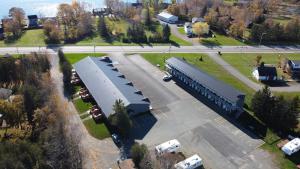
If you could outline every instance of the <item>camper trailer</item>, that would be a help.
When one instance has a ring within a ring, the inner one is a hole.
[[[281,148],[282,150],[285,154],[290,156],[291,155],[299,151],[300,149],[300,138],[294,138],[294,139],[287,143]]]
[[[172,153],[177,151],[180,147],[181,146],[178,140],[174,139],[169,141],[168,141],[161,144],[155,147],[155,151],[157,155],[161,155],[165,153]]]
[[[177,169],[194,169],[203,165],[202,160],[197,154],[194,155],[186,159],[185,160],[178,163],[173,166]]]

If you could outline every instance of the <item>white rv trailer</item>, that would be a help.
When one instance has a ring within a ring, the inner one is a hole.
[[[294,139],[287,143],[281,148],[284,153],[288,155],[291,155],[299,151],[300,149],[300,138],[294,138]]]
[[[197,154],[194,155],[186,159],[185,160],[178,163],[173,166],[177,169],[194,169],[203,165],[202,160]]]
[[[174,139],[169,141],[168,141],[161,144],[155,147],[155,151],[157,155],[161,155],[165,153],[172,153],[177,151],[180,147],[181,146],[178,140]]]

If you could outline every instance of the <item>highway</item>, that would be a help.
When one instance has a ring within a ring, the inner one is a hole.
[[[198,46],[182,46],[178,47],[174,46],[94,46],[65,46],[61,47],[65,53],[91,53],[95,52],[100,53],[113,53],[117,52],[128,53],[169,53],[167,52],[174,53],[215,53],[219,51],[223,53],[300,53],[300,46],[241,46],[213,46],[213,47],[197,45]],[[0,49],[0,54],[4,54],[8,53],[13,54],[23,53],[24,54],[29,53],[35,51],[44,51],[53,52],[57,51],[60,47],[4,47]]]

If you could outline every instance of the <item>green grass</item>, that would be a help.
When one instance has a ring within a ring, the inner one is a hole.
[[[191,43],[186,41],[172,34],[171,33],[170,40],[172,41],[178,45],[183,46],[190,46],[193,44]]]
[[[73,102],[76,108],[79,113],[80,114],[85,112],[89,110],[92,105],[90,102],[85,102],[81,99],[76,99],[78,100],[74,100]]]
[[[171,54],[171,56],[180,57],[184,57],[189,63],[193,64],[214,77],[226,83],[243,92],[246,94],[246,98],[245,103],[250,106],[250,102],[252,97],[254,93],[254,90],[253,90],[243,83],[237,79],[229,73],[219,65],[212,60],[205,54]],[[143,57],[147,60],[154,65],[160,64],[160,70],[164,70],[164,58],[168,60],[169,56],[168,54],[147,53],[149,54],[142,54]],[[203,59],[203,62],[199,61],[199,59],[202,55]]]
[[[234,67],[247,77],[252,80],[256,82],[258,82],[252,77],[252,73],[254,66],[255,68],[255,59],[258,55],[262,56],[261,62],[262,61],[266,63],[264,64],[271,64],[275,66],[277,66],[278,62],[279,62],[279,54],[276,53],[260,53],[262,54],[254,53],[226,53],[222,54],[222,56],[223,59]],[[290,59],[296,59],[300,60],[300,58],[299,54],[298,54],[292,53],[294,54],[280,54],[282,56],[284,56]],[[277,72],[279,76],[283,76],[283,72],[279,69],[277,69]]]
[[[178,32],[184,35],[186,35],[185,30],[184,32],[184,27],[178,27]]]
[[[102,139],[110,137],[110,134],[105,124],[103,123],[97,123],[93,120],[95,119],[91,119],[87,120],[83,122],[85,126],[90,134],[91,135],[96,138],[98,139]]]
[[[11,46],[46,46],[45,42],[44,41],[45,39],[44,34],[42,29],[37,29],[33,30],[29,30],[25,31],[21,38],[20,38],[13,42],[7,43],[4,42],[4,40],[0,41],[0,47]]]
[[[242,46],[246,45],[246,44],[229,36],[219,34],[219,33],[214,32],[214,35],[217,37],[211,38],[213,37],[209,38],[202,38],[200,39],[200,43],[204,45],[217,46],[225,45],[226,46]]]
[[[99,53],[65,53],[65,55],[68,61],[72,64],[73,64],[84,58],[88,56],[92,56],[97,57],[105,56],[107,54]]]

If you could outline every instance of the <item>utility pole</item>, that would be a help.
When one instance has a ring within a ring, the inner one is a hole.
[[[260,39],[259,46],[261,45],[262,39],[265,34],[268,34],[265,32],[264,31],[261,35]]]

